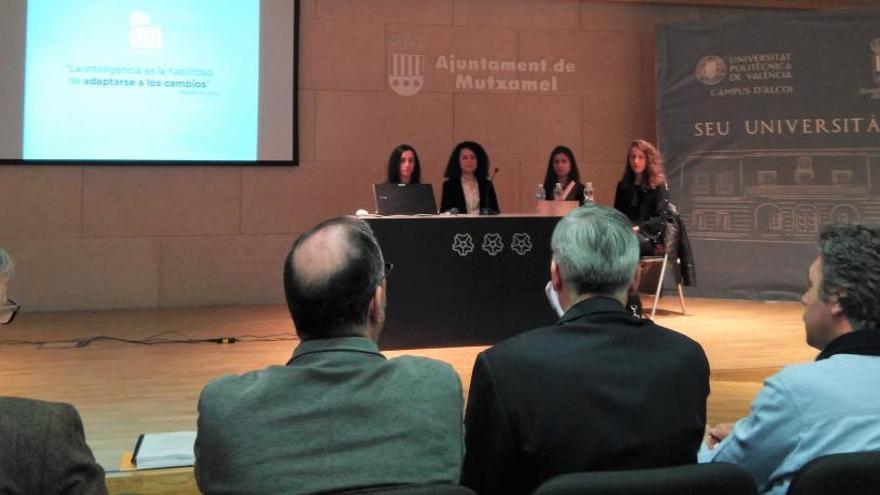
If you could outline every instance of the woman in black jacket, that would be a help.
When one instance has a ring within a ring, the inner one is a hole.
[[[454,211],[458,213],[479,214],[495,214],[500,213],[496,194],[492,182],[488,177],[489,165],[489,157],[481,145],[475,142],[465,141],[457,145],[451,153],[444,175],[445,179],[443,183],[440,212]]]
[[[637,140],[631,143],[629,150],[624,174],[616,189],[614,207],[628,217],[640,240],[640,255],[653,254],[654,244],[661,242],[665,226],[665,215],[668,196],[665,173],[660,152],[649,141]]]

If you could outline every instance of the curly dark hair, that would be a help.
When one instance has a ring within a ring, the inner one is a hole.
[[[474,175],[480,184],[487,179],[489,171],[489,157],[485,150],[479,143],[471,141],[465,141],[460,143],[455,147],[450,155],[444,175],[448,179],[459,179],[461,176],[461,170],[459,158],[462,150],[467,149],[471,150],[475,155],[477,162],[477,166]]]
[[[822,282],[819,288],[819,296],[824,302],[835,296],[854,329],[877,329],[880,324],[880,226],[871,226],[860,224],[831,224],[822,229],[820,236],[818,251],[822,261]]]

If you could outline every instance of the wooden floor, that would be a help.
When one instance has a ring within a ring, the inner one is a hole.
[[[241,372],[287,362],[297,342],[285,306],[265,306],[20,314],[14,324],[0,329],[0,394],[73,403],[82,414],[88,441],[99,461],[109,473],[119,469],[122,452],[132,449],[139,433],[195,429],[197,397],[204,384],[218,375]],[[660,324],[680,331],[703,344],[712,368],[712,393],[709,403],[709,423],[731,421],[747,413],[749,403],[764,379],[784,365],[811,360],[817,353],[805,344],[800,304],[696,299],[688,299],[688,316],[660,310],[655,319]],[[60,345],[6,345],[13,341],[55,341],[97,336],[140,339],[164,332],[177,332],[163,336],[169,338],[190,338],[237,337],[275,335],[289,340],[269,342],[145,345],[96,340],[83,348]],[[466,395],[474,356],[484,347],[466,347],[387,352],[388,356],[414,354],[446,360],[460,373]],[[677,300],[668,297],[661,300],[661,307],[677,308]]]

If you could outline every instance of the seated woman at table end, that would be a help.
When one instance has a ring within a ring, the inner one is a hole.
[[[492,181],[488,176],[489,168],[489,157],[481,145],[471,141],[465,141],[458,144],[451,153],[444,175],[440,211],[445,212],[476,214],[494,214],[501,213]]]
[[[668,200],[668,191],[661,153],[650,143],[643,140],[635,140],[630,144],[623,176],[617,186],[614,203],[614,207],[626,215],[631,222],[640,242],[640,255],[649,255],[654,253],[654,244],[661,242],[665,228],[665,216]]]

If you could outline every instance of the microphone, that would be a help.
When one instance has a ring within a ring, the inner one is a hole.
[[[499,167],[495,167],[485,183],[484,188],[483,186],[484,191],[481,191],[480,203],[483,205],[480,209],[480,215],[494,215],[499,213],[491,208],[488,204],[488,191],[489,185],[494,179],[500,169]]]

